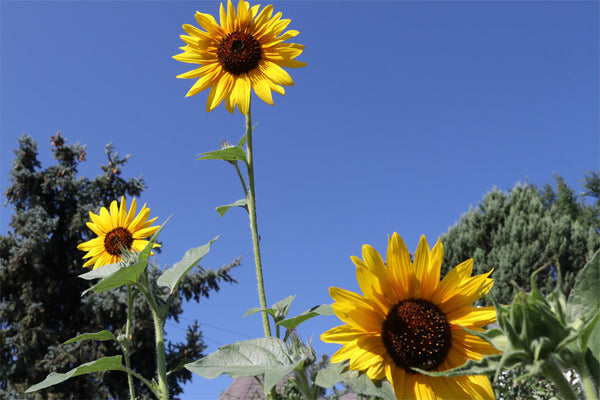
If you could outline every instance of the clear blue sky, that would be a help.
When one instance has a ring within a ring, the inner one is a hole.
[[[274,6],[293,22],[288,26],[301,32],[293,41],[307,46],[299,60],[309,63],[305,68],[289,70],[296,84],[284,96],[274,95],[275,107],[253,100],[253,121],[259,123],[255,135],[258,211],[268,302],[272,303],[291,294],[298,295],[291,312],[297,314],[314,305],[329,303],[328,286],[358,290],[350,255],[359,255],[364,242],[385,253],[388,233],[399,232],[413,252],[422,233],[432,243],[495,186],[505,190],[520,181],[544,184],[557,172],[577,189],[585,171],[599,169],[599,3],[595,1],[449,2],[284,1]],[[160,265],[172,265],[188,250],[222,234],[202,265],[216,268],[242,255],[243,266],[232,272],[240,284],[226,285],[209,299],[187,305],[180,324],[167,323],[168,339],[178,340],[196,317],[200,321],[209,353],[220,345],[263,335],[259,315],[241,318],[247,309],[258,305],[248,219],[242,209],[234,209],[220,219],[214,208],[243,197],[234,170],[225,162],[195,160],[197,153],[216,149],[222,137],[236,143],[243,133],[244,116],[228,114],[223,105],[209,114],[205,110],[207,92],[184,99],[193,81],[174,78],[191,67],[170,58],[179,52],[183,23],[194,23],[195,10],[218,15],[218,2],[198,1],[62,1],[3,1],[1,5],[1,184],[4,191],[17,138],[25,132],[37,139],[44,167],[52,163],[48,139],[58,131],[72,143],[78,141],[89,146],[80,174],[94,177],[105,160],[104,147],[111,140],[121,154],[133,154],[124,176],[143,176],[148,186],[142,197],[160,221],[174,214],[161,237],[165,251],[157,257]],[[195,376],[182,399],[215,399],[230,383],[229,377],[211,381]],[[300,336],[311,337],[318,351],[332,354],[339,346],[320,343],[319,333],[340,323],[333,317],[323,317],[302,325]],[[1,233],[6,232],[11,209],[2,208]]]

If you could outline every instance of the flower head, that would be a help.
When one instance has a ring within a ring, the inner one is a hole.
[[[333,308],[337,316],[347,324],[330,329],[321,335],[322,341],[344,344],[331,358],[332,363],[350,359],[350,369],[364,371],[372,379],[388,378],[398,399],[484,399],[495,398],[487,376],[430,377],[412,369],[444,371],[462,365],[469,359],[480,360],[484,355],[498,353],[489,343],[465,331],[462,327],[477,330],[496,321],[496,313],[493,307],[473,307],[472,303],[490,290],[494,282],[487,273],[471,277],[473,263],[471,258],[457,266],[440,281],[440,272],[443,256],[443,248],[439,240],[431,251],[424,235],[420,240],[413,262],[401,237],[396,232],[389,240],[385,264],[379,253],[369,245],[363,245],[362,258],[351,257],[357,268],[357,279],[363,295],[335,287],[330,288],[330,294],[335,301]]]
[[[291,68],[303,67],[307,64],[294,59],[302,53],[304,45],[284,42],[300,33],[294,30],[289,30],[282,34],[289,23],[290,19],[281,19],[282,13],[273,14],[273,5],[268,5],[259,13],[259,4],[250,8],[247,2],[240,0],[237,7],[237,15],[234,5],[228,0],[226,12],[223,4],[220,5],[220,25],[216,21],[212,15],[196,12],[196,19],[202,30],[188,24],[182,25],[187,35],[180,35],[186,46],[180,48],[184,52],[172,57],[183,62],[197,64],[202,66],[180,75],[177,78],[199,78],[188,92],[186,97],[194,95],[210,87],[206,111],[212,111],[225,99],[225,108],[233,114],[235,104],[243,115],[248,114],[250,101],[250,89],[253,88],[258,97],[273,106],[272,90],[284,96],[285,92],[283,86],[291,86],[295,83],[282,67]]]
[[[105,207],[101,208],[99,216],[91,212],[89,214],[92,222],[85,223],[98,237],[78,245],[77,248],[88,253],[83,258],[89,258],[82,267],[93,265],[93,269],[109,264],[116,263],[122,260],[122,249],[140,251],[144,249],[148,242],[144,239],[154,234],[160,226],[150,226],[157,218],[147,220],[151,210],[144,205],[136,217],[136,201],[135,197],[128,212],[125,199],[123,196],[119,207],[116,200],[110,204],[110,213]],[[152,247],[159,247],[157,243]]]

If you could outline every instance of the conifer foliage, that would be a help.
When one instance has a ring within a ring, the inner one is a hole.
[[[38,158],[37,143],[26,134],[20,138],[9,175],[10,184],[5,193],[8,205],[13,209],[9,233],[0,236],[0,356],[3,364],[0,370],[0,399],[25,398],[24,391],[30,386],[43,380],[49,372],[64,372],[76,366],[102,357],[121,354],[114,342],[84,341],[63,345],[65,341],[85,332],[97,332],[107,329],[118,335],[124,331],[127,298],[125,289],[81,296],[91,283],[77,277],[84,272],[81,252],[75,246],[93,235],[86,226],[91,211],[96,213],[122,195],[139,197],[145,186],[141,178],[122,179],[121,173],[130,156],[121,158],[110,144],[106,147],[107,163],[101,167],[102,173],[93,179],[78,176],[78,167],[85,159],[85,148],[79,144],[67,145],[60,133],[50,138],[56,164],[43,168]],[[127,376],[117,371],[82,376],[27,397],[57,399],[128,398]],[[131,357],[132,368],[149,379],[156,374],[155,344],[151,314],[139,297],[133,313],[133,339]],[[177,321],[183,299],[208,297],[211,290],[219,291],[219,282],[235,282],[230,273],[231,268],[240,264],[238,260],[217,270],[208,270],[198,267],[184,279],[180,287],[180,295],[171,308],[169,317]],[[205,347],[199,325],[189,326],[186,339],[183,343],[167,343],[167,364],[174,368],[182,358],[199,359]],[[168,377],[172,399],[182,391],[181,383],[191,379],[191,372],[182,369]],[[135,389],[138,398],[150,398],[150,393],[141,385]],[[155,265],[150,265],[148,273],[157,275],[162,271]]]
[[[556,285],[557,267],[562,272],[566,293],[571,289],[576,275],[585,265],[588,259],[600,246],[600,178],[597,172],[587,173],[582,182],[582,191],[578,196],[559,175],[555,175],[556,189],[549,183],[540,188],[530,184],[518,184],[507,192],[495,188],[483,198],[476,209],[471,209],[442,237],[445,253],[444,266],[452,266],[472,257],[474,261],[474,271],[481,273],[493,267],[494,288],[493,295],[502,304],[511,303],[516,290],[511,281],[526,292],[530,290],[530,276],[537,269],[543,266],[548,267],[538,275],[538,286],[545,295]]]

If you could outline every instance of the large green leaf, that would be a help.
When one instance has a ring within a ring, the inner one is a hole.
[[[185,368],[192,372],[209,379],[213,379],[225,373],[233,378],[245,376],[256,376],[264,374],[264,391],[268,392],[272,387],[290,372],[302,365],[304,359],[294,359],[289,355],[287,347],[283,341],[274,337],[267,337],[233,343],[221,347],[216,351],[205,357],[192,363],[186,364]]]
[[[102,280],[91,288],[86,290],[81,294],[83,295],[92,290],[97,293],[105,292],[127,284],[136,284],[147,265],[147,261],[141,261],[137,263],[126,267],[121,268],[112,274]]]
[[[289,330],[294,329],[299,325],[309,319],[319,315],[334,315],[334,312],[330,304],[329,304],[312,307],[311,309],[305,311],[301,314],[295,317],[289,318],[278,322],[279,325],[283,326]]]
[[[102,266],[80,275],[77,277],[87,280],[99,279],[104,278],[112,274],[121,268],[121,264],[117,263],[113,263],[115,264],[110,264]]]
[[[247,204],[247,200],[245,199],[240,199],[233,203],[232,204],[219,206],[215,210],[219,213],[220,217],[223,217],[228,210],[233,207],[241,207],[247,210],[248,212]]]
[[[386,381],[375,381],[370,379],[364,372],[360,372],[349,369],[349,363],[347,359],[346,361],[339,363],[334,363],[319,371],[315,380],[316,385],[326,388],[332,388],[339,383],[345,384],[355,393],[367,396],[377,396],[388,400],[392,400],[396,398],[390,384]]]
[[[171,293],[173,293],[178,284],[185,275],[209,252],[211,244],[218,239],[219,235],[208,243],[202,246],[188,250],[180,261],[176,263],[170,268],[163,272],[157,281],[157,286],[165,286],[169,288]]]
[[[63,343],[64,344],[74,343],[75,342],[85,340],[95,340],[99,341],[110,340],[117,340],[113,333],[107,330],[105,330],[95,333],[85,333],[78,336],[74,338],[70,339]]]
[[[570,322],[585,316],[590,316],[597,312],[600,308],[600,295],[599,291],[600,285],[600,249],[591,258],[583,269],[579,272],[574,286],[569,295],[567,302],[567,315]]]
[[[61,383],[73,377],[95,372],[111,370],[125,370],[121,360],[123,356],[117,355],[118,356],[106,357],[83,364],[65,373],[50,373],[44,381],[32,386],[26,390],[26,393],[30,393],[42,389]]]
[[[242,161],[247,162],[247,157],[246,153],[242,148],[238,147],[229,147],[227,148],[198,154],[198,160],[207,160],[212,159],[228,161]]]
[[[587,363],[596,369],[600,358],[600,323],[598,323],[598,313],[600,313],[600,296],[599,292],[600,284],[600,249],[591,258],[586,265],[579,273],[575,284],[569,295],[567,302],[567,320],[572,323],[578,319],[588,322],[582,332],[581,344],[588,347],[591,353],[587,353],[585,348],[581,349],[585,357]]]

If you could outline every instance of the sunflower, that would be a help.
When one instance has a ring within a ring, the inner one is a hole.
[[[273,105],[272,91],[285,95],[284,86],[291,86],[295,83],[282,67],[293,68],[302,67],[307,64],[293,59],[302,53],[304,45],[283,42],[298,35],[299,31],[289,30],[281,34],[291,20],[282,18],[280,12],[273,16],[273,5],[268,5],[259,13],[260,4],[249,8],[249,3],[240,0],[237,7],[237,15],[234,5],[228,0],[227,10],[220,4],[220,25],[216,21],[212,15],[196,12],[195,17],[202,30],[186,23],[182,27],[188,35],[180,35],[186,46],[180,48],[184,52],[172,57],[183,62],[201,65],[201,67],[177,76],[179,78],[199,78],[188,92],[186,97],[194,95],[210,87],[206,111],[213,111],[224,99],[226,108],[232,114],[236,104],[242,114],[248,114],[250,103],[250,87],[266,103]]]
[[[336,315],[346,324],[332,328],[321,335],[322,341],[344,344],[331,358],[332,363],[350,359],[349,369],[366,372],[369,378],[379,380],[385,378],[390,382],[398,399],[494,399],[492,388],[487,376],[430,377],[412,369],[442,371],[462,365],[469,359],[479,360],[485,355],[498,353],[489,343],[465,331],[462,327],[482,331],[482,327],[496,321],[496,313],[493,307],[473,307],[472,303],[491,289],[493,281],[489,276],[491,272],[471,277],[473,259],[460,263],[440,281],[440,272],[443,256],[443,248],[439,239],[432,251],[423,235],[420,240],[413,262],[401,237],[396,232],[388,241],[386,263],[373,247],[364,244],[362,251],[363,259],[351,257],[357,268],[357,280],[363,295],[339,288],[331,287],[329,293],[336,302],[332,305]]]
[[[122,260],[121,253],[123,249],[138,251],[143,250],[148,242],[144,239],[155,233],[160,228],[156,226],[150,226],[157,218],[147,220],[151,210],[144,205],[136,217],[136,201],[135,197],[128,212],[125,199],[123,196],[119,207],[116,200],[111,203],[109,212],[104,206],[100,210],[100,214],[89,213],[91,221],[86,224],[98,237],[78,245],[77,248],[88,253],[83,258],[89,258],[82,267],[93,265],[93,269],[109,264],[116,263]],[[159,247],[157,243],[152,247]]]

